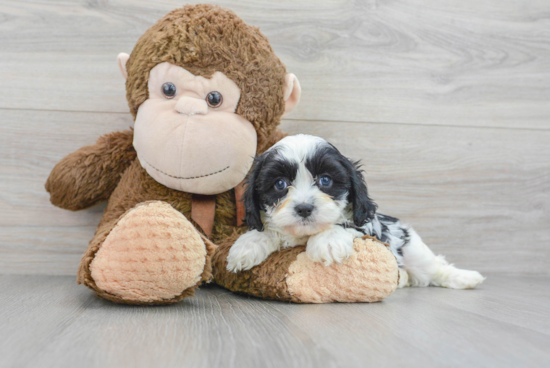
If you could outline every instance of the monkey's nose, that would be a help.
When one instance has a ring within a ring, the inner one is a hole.
[[[188,115],[201,114],[207,114],[208,110],[208,106],[205,100],[195,98],[187,97],[180,97],[176,104],[175,109],[179,113]]]
[[[305,203],[303,203],[301,204],[296,206],[295,209],[296,213],[300,216],[304,218],[306,218],[310,216],[313,211],[314,207],[313,205]]]

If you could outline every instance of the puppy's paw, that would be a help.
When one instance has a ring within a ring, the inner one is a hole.
[[[261,263],[277,248],[275,243],[267,234],[252,230],[239,237],[235,243],[231,247],[227,259],[227,270],[235,273],[244,270],[248,270]]]
[[[340,263],[349,257],[354,252],[353,245],[354,236],[339,226],[335,226],[318,234],[317,234],[310,237],[307,243],[306,252],[311,261],[323,263],[326,267],[330,265],[334,262]]]
[[[406,270],[402,269],[403,268],[398,268],[399,277],[398,288],[403,288],[409,286],[410,286],[409,280],[409,276]]]
[[[441,281],[441,286],[454,289],[472,289],[476,287],[486,279],[479,272],[470,270],[457,269],[442,282]]]
[[[436,269],[434,273],[430,275],[429,285],[438,286],[455,289],[473,289],[483,282],[485,279],[479,272],[475,271],[456,268],[453,264],[449,264],[444,258],[444,257],[440,255],[436,257]],[[418,287],[422,285],[414,285]]]

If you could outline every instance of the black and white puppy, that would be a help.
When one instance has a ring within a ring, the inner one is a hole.
[[[311,260],[329,265],[334,262],[342,262],[354,252],[353,240],[366,234],[376,237],[389,245],[400,267],[400,286],[440,286],[458,289],[474,288],[485,279],[478,272],[458,269],[444,260],[444,256],[436,256],[423,242],[415,231],[395,218],[377,213],[377,206],[369,197],[359,163],[350,161],[333,146],[321,138],[307,135],[287,136],[257,158],[254,166],[247,179],[247,188],[244,195],[247,224],[251,230],[239,237],[231,248],[227,260],[227,270],[234,272],[249,269],[261,263],[273,252],[282,248],[308,244],[305,251]]]

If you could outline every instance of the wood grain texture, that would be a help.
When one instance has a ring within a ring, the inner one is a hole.
[[[460,267],[490,271],[539,273],[550,274],[546,267],[550,261],[550,198],[550,164],[549,132],[523,131],[500,129],[398,125],[389,124],[321,123],[290,121],[284,124],[285,131],[293,134],[304,133],[318,135],[330,141],[348,157],[362,160],[370,193],[379,206],[379,212],[397,217],[414,227],[423,239],[435,252],[446,255],[448,260]]]
[[[217,287],[202,288],[196,297],[174,305],[161,307],[137,307],[117,305],[97,298],[89,289],[76,285],[72,277],[38,276],[0,276],[0,367],[154,367],[233,368],[265,367],[269,368],[352,367],[544,367],[550,362],[550,323],[547,317],[550,312],[550,293],[547,287],[549,277],[513,277],[494,274],[478,290],[464,291],[429,288],[400,289],[379,304],[356,304],[299,305],[266,301],[239,296]]]
[[[550,2],[543,0],[485,0],[350,1],[316,0],[298,1],[290,0],[267,2],[257,0],[239,1],[220,0],[219,4],[233,9],[248,23],[258,26],[270,39],[275,50],[291,71],[298,75],[303,89],[302,103],[293,114],[294,119],[474,126],[550,129],[550,32]],[[0,107],[7,108],[115,112],[128,112],[122,80],[114,58],[121,51],[130,52],[140,35],[166,12],[182,5],[180,0],[151,1],[147,0],[90,0],[74,1],[4,0],[0,5],[0,80]]]
[[[549,273],[550,249],[550,210],[550,132],[540,131],[461,127],[449,127],[333,122],[285,121],[281,127],[290,134],[303,133],[316,134],[329,140],[351,158],[363,160],[371,195],[378,202],[380,211],[400,218],[413,226],[434,251],[445,255],[460,267],[476,269],[482,272]],[[84,145],[93,143],[102,133],[129,128],[132,124],[130,114],[0,110],[0,272],[8,273],[75,274],[78,262],[93,234],[102,212],[102,206],[79,212],[71,212],[52,207],[43,186],[52,168],[62,157]]]
[[[111,131],[128,129],[132,124],[129,114],[69,113],[35,111],[0,110],[0,249],[0,271],[64,274],[75,274],[78,263],[102,215],[104,204],[85,211],[75,212],[62,210],[51,205],[44,184],[52,168],[61,158],[84,145],[93,144],[100,135]]]

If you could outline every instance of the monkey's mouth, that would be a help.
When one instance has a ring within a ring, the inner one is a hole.
[[[157,168],[145,160],[146,163],[151,167],[160,173],[166,176],[176,179],[180,180],[197,179],[215,175],[225,171],[231,167],[229,166],[228,166],[220,170],[206,174],[193,176],[186,177],[182,177],[169,174]]]

